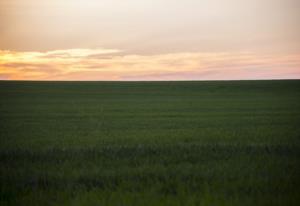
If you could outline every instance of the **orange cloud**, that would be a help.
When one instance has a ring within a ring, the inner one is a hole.
[[[0,50],[0,79],[17,80],[202,80],[219,79],[223,80],[230,79],[295,79],[300,78],[300,54],[279,55],[246,53],[208,53],[194,52],[148,55],[126,54],[119,50],[111,49],[68,49],[66,50],[57,50],[45,52],[18,52],[14,51]]]

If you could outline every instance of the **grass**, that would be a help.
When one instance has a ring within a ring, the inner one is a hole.
[[[0,205],[110,205],[114,206],[129,205],[247,205],[300,205],[300,199],[300,80],[282,81],[148,82],[12,82],[4,81],[0,82]]]

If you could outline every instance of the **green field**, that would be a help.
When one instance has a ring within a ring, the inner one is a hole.
[[[208,206],[233,205],[253,206],[268,205],[300,205],[300,80],[284,81],[236,81],[186,82],[16,82],[0,81],[0,205],[111,205],[115,206],[198,205]]]

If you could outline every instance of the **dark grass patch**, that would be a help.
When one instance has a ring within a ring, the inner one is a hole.
[[[299,81],[231,81],[227,82],[25,82],[0,82],[0,205],[255,205],[298,205],[300,188],[299,167],[300,147],[300,85]]]

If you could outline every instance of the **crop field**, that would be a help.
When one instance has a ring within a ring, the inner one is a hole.
[[[233,205],[254,206],[277,205],[279,206],[300,205],[300,80],[278,80],[274,81],[143,82],[32,82],[4,81],[0,82],[0,205],[71,205],[154,206],[159,205],[190,206]]]

